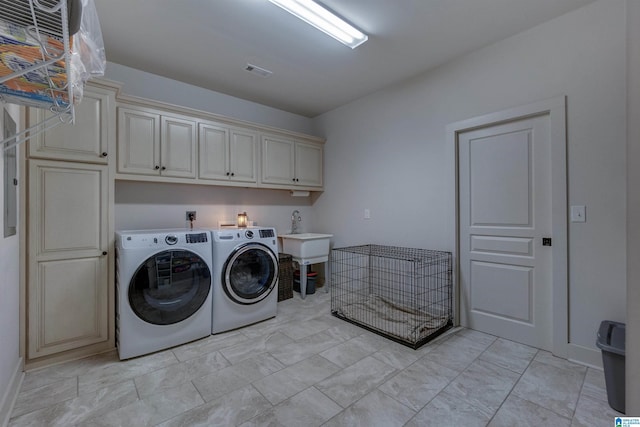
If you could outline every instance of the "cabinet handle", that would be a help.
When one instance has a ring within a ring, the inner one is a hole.
[[[102,254],[104,256],[105,256],[109,253],[107,251],[103,251]]]
[[[161,170],[165,171],[163,170],[166,170],[166,167],[162,166],[161,169]]]
[[[161,168],[157,165],[153,168],[156,170],[160,169]]]
[[[236,175],[232,172],[231,175],[232,176]]]
[[[102,152],[101,155],[101,157],[107,157],[108,155],[108,153],[106,152]]]
[[[228,172],[226,172],[226,176],[229,176],[231,174]]]

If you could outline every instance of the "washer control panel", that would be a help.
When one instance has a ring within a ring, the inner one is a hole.
[[[275,233],[273,229],[260,229],[259,232],[260,237],[263,238],[270,238],[275,237]]]
[[[142,231],[138,232],[125,232],[121,234],[117,242],[121,248],[137,248],[168,247],[183,244],[198,244],[203,245],[210,244],[210,236],[209,232],[199,230],[196,232],[187,232],[176,230],[150,230],[146,232]]]

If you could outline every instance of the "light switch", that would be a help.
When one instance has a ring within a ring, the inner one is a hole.
[[[370,209],[366,208],[365,210],[364,208],[364,219],[369,219],[371,218]]]
[[[575,206],[571,206],[571,221],[574,222],[586,222],[586,207],[582,205],[573,205]]]

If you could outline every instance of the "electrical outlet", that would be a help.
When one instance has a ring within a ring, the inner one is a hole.
[[[583,205],[573,205],[575,206],[571,206],[571,222],[586,222],[586,207]]]
[[[196,219],[196,211],[186,211],[186,220],[189,221],[195,221]]]

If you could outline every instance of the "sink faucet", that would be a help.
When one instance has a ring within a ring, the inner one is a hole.
[[[298,229],[298,223],[302,221],[299,210],[293,210],[291,218],[292,222],[291,229],[291,234],[296,234],[299,232]]]

